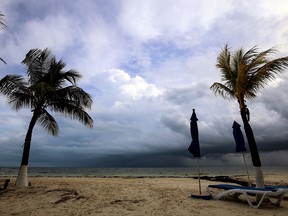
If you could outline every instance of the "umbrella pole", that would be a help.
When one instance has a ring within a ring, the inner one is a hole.
[[[201,185],[200,174],[199,161],[199,157],[197,157],[197,163],[198,173],[198,177],[199,189],[199,193],[201,196]]]
[[[242,152],[242,156],[244,161],[246,171],[248,179],[248,183],[250,187],[252,186],[250,178],[249,173],[247,166],[246,159],[244,153],[245,152]]]

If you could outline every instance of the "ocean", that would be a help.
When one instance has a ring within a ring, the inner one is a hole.
[[[181,178],[197,177],[198,175],[197,167],[181,167],[149,168],[94,168],[72,167],[28,167],[28,175],[31,177],[133,177],[137,178],[146,177],[183,177]],[[216,176],[242,176],[246,175],[245,167],[200,167],[200,176],[207,176],[211,177]],[[277,175],[285,173],[288,174],[288,170],[286,166],[285,167],[277,166],[266,166],[262,167],[264,175]],[[0,177],[16,177],[18,173],[18,167],[2,167],[0,170]],[[250,175],[254,175],[254,170],[252,166],[249,170]]]

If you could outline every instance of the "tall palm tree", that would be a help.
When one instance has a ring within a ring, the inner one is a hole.
[[[82,89],[76,85],[76,80],[81,77],[79,73],[73,69],[66,71],[64,70],[65,64],[62,60],[56,61],[55,55],[51,55],[49,50],[32,49],[27,53],[25,59],[21,62],[27,66],[27,79],[18,75],[8,75],[0,80],[0,92],[4,94],[8,100],[8,104],[17,111],[22,107],[30,108],[32,112],[32,116],[25,139],[21,164],[18,176],[16,182],[16,187],[28,186],[27,173],[32,134],[33,129],[36,123],[39,123],[46,131],[55,136],[59,134],[59,128],[57,122],[48,111],[48,107],[53,112],[61,114],[72,119],[76,119],[88,127],[93,128],[93,120],[85,110],[86,108],[90,109],[93,101],[91,96]]]
[[[236,99],[239,104],[241,117],[243,122],[253,164],[255,168],[256,186],[259,187],[264,187],[264,180],[261,167],[261,162],[253,132],[249,122],[250,118],[250,114],[246,104],[245,105],[246,99],[251,99],[255,98],[258,91],[275,78],[275,75],[280,74],[288,65],[288,56],[286,57],[274,59],[268,59],[268,56],[276,52],[275,48],[271,48],[262,52],[259,52],[256,46],[246,52],[241,48],[235,52],[231,53],[227,44],[226,44],[218,56],[216,67],[220,70],[222,83],[216,81],[210,88],[214,93],[222,96],[227,99]]]

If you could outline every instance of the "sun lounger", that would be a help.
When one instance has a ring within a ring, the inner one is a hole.
[[[221,192],[215,195],[212,195],[212,198],[217,200],[221,199],[225,197],[233,197],[237,198],[241,195],[243,195],[250,207],[257,208],[262,204],[264,200],[268,200],[272,203],[270,199],[272,197],[277,199],[276,203],[273,203],[280,207],[280,204],[285,194],[288,190],[279,187],[263,188],[255,188],[239,186],[235,185],[223,184],[219,184],[215,185],[210,185],[206,188],[211,195],[212,193],[212,188],[224,190],[224,192]],[[253,202],[253,200],[251,196],[257,196],[256,195],[260,197],[254,201],[256,202]]]
[[[6,190],[10,181],[10,179],[6,179],[4,184],[3,188],[0,188],[0,192],[2,190]]]

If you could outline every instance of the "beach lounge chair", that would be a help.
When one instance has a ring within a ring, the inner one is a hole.
[[[264,200],[268,200],[272,203],[271,199],[272,197],[277,199],[275,203],[274,204],[278,206],[280,206],[280,204],[288,190],[280,187],[262,188],[256,188],[239,186],[235,185],[223,184],[219,184],[215,185],[208,185],[207,189],[208,191],[212,196],[212,198],[217,200],[221,199],[225,197],[232,197],[237,198],[241,195],[243,195],[250,207],[256,208],[260,207]],[[220,189],[225,191],[219,193],[215,195],[212,195],[212,191],[213,187],[215,189]],[[258,195],[259,199],[255,200],[251,197],[254,196]]]
[[[265,189],[269,189],[272,190],[270,189],[274,190],[281,189],[286,190],[287,194],[288,192],[288,186],[274,185],[276,186],[265,186]]]
[[[0,192],[2,190],[6,190],[10,181],[10,179],[6,179],[4,184],[3,188],[0,188]]]

